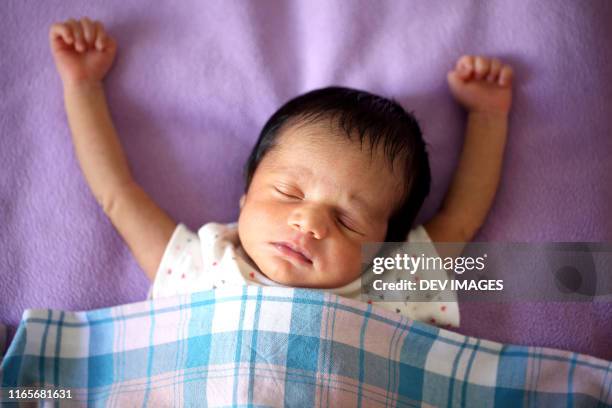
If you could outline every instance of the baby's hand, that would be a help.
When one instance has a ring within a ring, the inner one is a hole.
[[[503,64],[499,59],[465,55],[458,59],[455,69],[448,73],[447,79],[452,93],[456,100],[471,112],[501,113],[506,115],[510,110],[512,95],[512,87],[513,70],[509,65]]]
[[[106,34],[103,26],[100,22],[91,20],[86,17],[78,21],[70,19],[63,23],[56,23],[52,25],[49,32],[50,46],[56,66],[64,85],[88,81],[101,81],[112,65],[116,52],[116,42]]]

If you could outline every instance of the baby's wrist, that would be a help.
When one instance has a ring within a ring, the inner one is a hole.
[[[468,113],[468,117],[471,118],[486,119],[484,120],[491,121],[502,120],[504,121],[508,119],[509,112],[493,110],[470,110]]]
[[[76,80],[67,80],[63,81],[63,87],[65,92],[69,92],[89,90],[93,89],[102,88],[102,83],[100,80],[86,79],[80,79]]]

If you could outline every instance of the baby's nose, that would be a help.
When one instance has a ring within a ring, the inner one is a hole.
[[[289,218],[289,225],[294,229],[306,234],[310,234],[316,239],[323,239],[328,233],[329,228],[328,223],[328,218],[321,210],[311,209],[301,209],[293,212]]]

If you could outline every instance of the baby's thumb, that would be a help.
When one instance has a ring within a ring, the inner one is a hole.
[[[105,37],[104,42],[103,48],[101,51],[113,54],[115,52],[117,48],[117,44],[115,40],[111,37]]]
[[[462,83],[464,81],[461,77],[458,72],[453,70],[454,71],[449,71],[447,74],[447,78],[448,84],[452,87],[453,87]]]

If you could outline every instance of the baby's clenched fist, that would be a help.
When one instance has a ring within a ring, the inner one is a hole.
[[[481,56],[464,55],[458,59],[454,69],[448,73],[448,82],[452,93],[456,100],[464,106],[468,111],[507,114],[510,110],[512,95],[513,69],[498,59]]]
[[[102,23],[85,17],[78,21],[70,19],[62,23],[56,23],[51,26],[49,33],[50,45],[57,69],[65,85],[87,81],[101,81],[111,67],[116,51],[116,42],[106,32]]]

